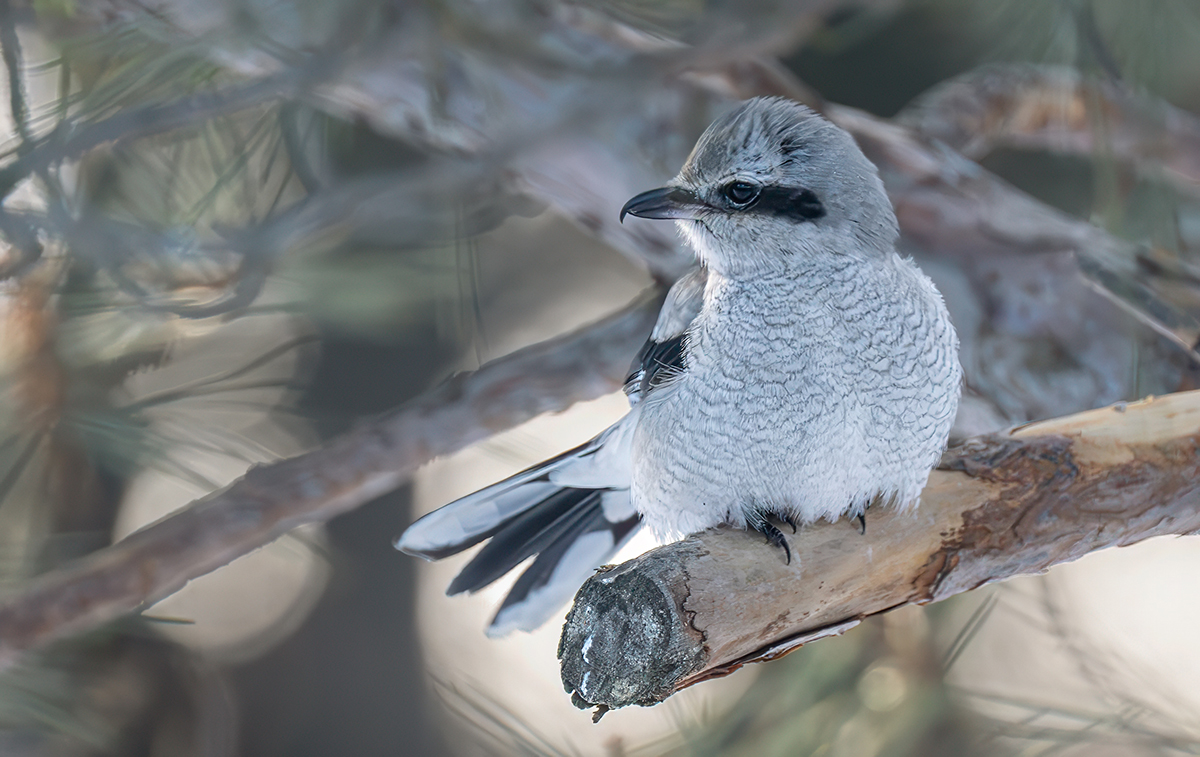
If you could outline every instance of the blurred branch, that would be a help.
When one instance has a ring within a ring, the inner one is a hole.
[[[866,153],[880,168],[905,235],[930,251],[951,257],[983,259],[991,255],[1066,253],[1073,255],[1085,284],[1200,363],[1200,354],[1192,348],[1200,334],[1200,323],[1147,285],[1136,261],[1143,256],[1141,246],[1118,238],[1095,225],[1063,213],[1011,185],[960,154],[945,148],[903,122],[891,122],[845,106],[822,104],[823,113],[856,136]],[[617,206],[632,187],[619,176],[631,161],[607,154],[602,146],[594,143],[569,143],[571,149],[535,151],[524,159],[520,181],[531,193],[551,203],[588,230],[623,250],[633,249],[655,269],[671,270],[674,245],[643,224],[616,225],[600,209]],[[765,94],[785,95],[816,104],[812,93],[780,67],[762,59],[746,58],[717,67],[708,65],[674,70],[680,78],[663,81],[664,91],[680,92],[692,87],[739,99]],[[1148,114],[1154,104],[1136,100],[1113,85],[1104,85],[1116,104],[1129,110],[1127,121],[1139,136],[1143,158],[1153,158],[1152,146],[1167,138]],[[1164,121],[1182,134],[1195,132],[1189,144],[1198,144],[1193,156],[1200,170],[1200,129],[1195,118],[1162,103],[1171,116]],[[942,116],[954,123],[954,108],[928,113],[922,127],[933,130]],[[393,121],[380,126],[412,139],[412,130]],[[1091,134],[1077,122],[1074,137]],[[654,135],[666,141],[667,133]]]
[[[826,116],[853,134],[869,158],[878,165],[904,234],[926,249],[949,256],[981,259],[1013,252],[1026,254],[1071,253],[1092,288],[1200,363],[1200,354],[1193,349],[1200,332],[1196,319],[1141,282],[1137,262],[1140,246],[1113,236],[1094,224],[1079,220],[1028,195],[962,156],[903,126],[846,106],[827,105]]]
[[[727,529],[706,532],[657,549],[592,577],[581,589],[564,627],[560,650],[563,680],[579,706],[615,707],[653,704],[694,683],[728,674],[745,663],[777,658],[807,642],[843,632],[864,618],[909,604],[934,602],[1015,575],[1036,573],[1104,547],[1128,545],[1157,535],[1194,533],[1199,530],[1197,435],[1200,431],[1200,392],[1189,392],[1086,412],[975,439],[946,453],[940,470],[933,473],[916,512],[870,511],[865,535],[845,521],[807,526],[790,539],[794,560],[789,564],[757,534]]]
[[[1162,100],[1139,95],[1118,82],[1086,79],[1076,70],[1063,67],[1000,64],[981,67],[943,83],[916,99],[897,116],[898,122],[928,137],[937,139],[975,161],[999,147],[1046,150],[1081,155],[1108,154],[1144,173],[1162,177],[1179,189],[1193,195],[1200,195],[1200,118]]]
[[[452,8],[427,34],[428,9],[420,4],[406,8],[404,20],[381,28],[375,41],[305,64],[328,72],[303,92],[314,105],[338,116],[363,119],[382,133],[498,172],[504,185],[554,207],[592,234],[645,263],[660,279],[672,280],[692,264],[668,224],[616,223],[617,210],[634,192],[662,182],[654,167],[681,163],[678,136],[696,125],[702,100],[782,93],[820,106],[817,98],[783,69],[761,57],[806,36],[839,2],[817,0],[773,8],[772,22],[729,35],[675,42],[580,3],[551,3],[541,16],[526,18],[505,5],[485,17]],[[906,235],[934,252],[979,258],[992,253],[1072,253],[1091,287],[1199,361],[1192,347],[1200,333],[1200,324],[1141,282],[1139,247],[1056,210],[1004,182],[969,159],[1004,139],[1090,150],[1095,138],[1087,115],[1100,107],[1113,125],[1114,150],[1192,181],[1200,178],[1200,126],[1194,117],[1160,102],[1138,98],[1112,83],[1085,84],[1070,70],[996,66],[977,71],[934,91],[893,123],[833,104],[823,108],[829,117],[853,132],[881,169]],[[190,42],[233,20],[204,16],[200,6],[166,1],[158,16]],[[264,56],[260,49],[219,46],[212,51],[213,60],[246,74],[278,76],[286,58]],[[554,74],[576,74],[568,88]],[[270,12],[294,12],[286,2]],[[945,149],[934,138],[967,154]]]
[[[358,426],[319,449],[275,464],[257,467],[223,491],[197,501],[116,544],[35,579],[22,593],[0,606],[0,669],[16,663],[21,653],[67,635],[86,631],[168,596],[191,579],[211,571],[275,539],[301,524],[326,520],[400,486],[415,469],[436,456],[448,454],[542,413],[562,410],[576,402],[618,389],[633,355],[650,330],[662,301],[657,293],[647,293],[616,314],[573,333],[522,350],[492,362],[469,374],[460,374],[396,410]]]
[[[303,57],[311,67],[322,66],[330,75],[303,92],[306,101],[337,117],[364,121],[380,132],[444,155],[468,156],[507,173],[514,185],[541,203],[555,205],[564,215],[619,250],[646,263],[661,280],[673,280],[693,263],[668,225],[616,223],[618,211],[630,195],[665,180],[665,166],[677,166],[685,157],[678,136],[708,123],[694,87],[679,86],[678,76],[697,68],[744,67],[746,58],[790,49],[846,0],[808,0],[798,3],[761,2],[665,10],[667,26],[649,31],[583,2],[551,2],[532,14],[522,5],[494,5],[483,15],[474,6],[409,4],[353,44],[327,45],[335,54],[313,49],[313,39],[335,39],[337,34],[325,28],[305,28],[312,21],[290,2],[261,7],[238,17],[218,3],[165,0],[155,3],[151,18],[142,4],[123,0],[79,3],[71,28],[107,26],[118,13],[128,23],[141,17],[161,35],[190,43],[210,39],[209,59],[225,68],[252,77],[279,76],[291,58]],[[251,23],[262,37],[227,34]]]

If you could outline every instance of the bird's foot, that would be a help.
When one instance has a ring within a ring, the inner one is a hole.
[[[761,522],[753,524],[753,528],[764,535],[768,543],[773,546],[781,548],[784,551],[786,563],[790,565],[791,559],[790,547],[784,535],[775,525],[764,519]]]
[[[865,513],[859,513],[856,517],[858,524],[860,535],[865,535],[866,527]]]

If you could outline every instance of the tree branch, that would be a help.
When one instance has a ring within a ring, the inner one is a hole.
[[[1086,79],[1077,71],[1068,67],[1009,64],[986,65],[940,84],[916,99],[897,116],[896,121],[926,136],[935,138],[975,161],[998,147],[1051,150],[1071,154],[1110,154],[1144,173],[1161,176],[1183,191],[1194,195],[1200,192],[1200,118],[1159,99],[1143,96],[1116,82]]]
[[[1199,364],[1200,354],[1192,348],[1200,334],[1200,324],[1186,311],[1143,283],[1137,264],[1139,245],[1115,237],[1096,225],[1075,218],[1037,200],[955,152],[943,148],[910,129],[852,108],[829,104],[825,115],[854,136],[866,154],[879,168],[904,234],[925,249],[952,257],[982,259],[1013,253],[1032,254],[1070,253],[1092,289],[1171,342]]]
[[[437,456],[448,454],[542,413],[563,410],[575,402],[596,397],[620,387],[631,358],[652,327],[662,300],[659,294],[649,292],[618,313],[571,334],[534,345],[494,361],[469,374],[459,374],[406,405],[358,426],[319,449],[278,463],[256,467],[224,491],[195,502],[114,545],[35,579],[25,591],[0,607],[0,671],[12,665],[22,652],[70,634],[88,630],[168,596],[196,577],[209,572],[305,523],[324,521],[400,486],[417,467]]]
[[[445,22],[466,26],[447,38],[428,38],[421,23],[398,23],[381,31],[387,41],[361,50],[339,51],[323,77],[309,76],[313,104],[336,115],[365,119],[378,130],[432,150],[452,152],[498,165],[511,189],[551,205],[592,234],[647,265],[660,280],[672,280],[693,263],[668,224],[616,223],[617,210],[633,193],[662,182],[661,166],[677,166],[684,157],[678,135],[693,130],[703,91],[727,98],[781,93],[811,102],[815,96],[777,65],[761,59],[783,28],[788,39],[798,38],[837,3],[815,2],[780,10],[780,21],[731,45],[724,37],[722,54],[662,40],[575,3],[552,3],[536,34],[519,45],[469,13]],[[1197,319],[1146,284],[1139,246],[1058,211],[1010,185],[934,139],[974,153],[1009,138],[1071,150],[1093,145],[1100,137],[1087,128],[1087,86],[1065,68],[983,68],[928,94],[894,123],[833,104],[823,109],[830,118],[854,134],[881,170],[905,235],[933,253],[972,262],[1009,254],[1043,256],[1042,281],[1058,303],[1038,303],[1061,335],[1065,352],[1091,369],[1113,371],[1079,355],[1093,337],[1068,329],[1094,291],[1200,362],[1200,354],[1191,349],[1200,333]],[[1200,122],[1187,114],[1107,84],[1095,91],[1114,129],[1114,152],[1175,171],[1191,182],[1191,164],[1200,161]],[[163,0],[156,18],[181,39],[196,40],[234,20],[201,4]],[[278,75],[284,59],[267,57],[253,47],[219,47],[209,54],[222,65],[252,76]],[[585,64],[569,53],[560,61],[550,51],[575,49],[581,34],[595,57]],[[561,91],[546,72],[564,67],[580,75],[574,86]],[[80,12],[96,25],[110,23],[109,15],[86,3]],[[1105,335],[1123,318],[1088,310],[1085,322],[1106,320]],[[1042,417],[1041,407],[1025,407],[1016,417]],[[122,1],[115,5],[137,15],[145,8]],[[1055,257],[1073,257],[1083,276]],[[285,3],[268,11],[288,15],[292,8]],[[545,38],[574,41],[544,48]],[[1110,400],[1111,395],[1075,404],[1079,407]],[[973,270],[972,277],[988,279],[992,272]],[[1022,115],[1005,119],[1008,104]],[[1052,109],[1055,102],[1066,102],[1062,115]],[[291,27],[263,20],[263,28]],[[434,72],[455,71],[443,81]]]
[[[1071,415],[976,439],[947,453],[914,512],[870,511],[865,535],[845,520],[808,526],[790,539],[794,560],[789,564],[757,534],[727,529],[707,532],[660,548],[592,577],[580,590],[564,627],[559,650],[563,681],[578,706],[607,708],[653,704],[694,683],[728,674],[745,663],[777,658],[810,641],[843,632],[864,618],[906,605],[934,602],[1015,575],[1036,573],[1104,547],[1128,545],[1153,536],[1200,531],[1200,455],[1200,392],[1188,392]]]

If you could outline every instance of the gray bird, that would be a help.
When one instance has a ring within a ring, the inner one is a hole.
[[[675,221],[701,266],[675,284],[626,385],[631,411],[586,444],[439,509],[413,524],[397,542],[398,549],[435,560],[491,539],[450,585],[447,594],[480,589],[537,554],[507,596],[488,630],[490,636],[539,626],[566,602],[594,568],[609,559],[643,522],[664,541],[724,524],[759,530],[791,556],[773,517],[793,525],[862,515],[870,503],[912,508],[947,443],[959,399],[961,379],[957,337],[938,291],[913,263],[897,254],[898,223],[875,168],[846,132],[800,104],[779,98],[756,98],[717,120],[702,135],[679,174],[668,186],[635,196],[620,214]]]

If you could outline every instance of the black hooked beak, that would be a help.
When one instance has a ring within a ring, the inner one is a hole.
[[[665,187],[641,193],[627,202],[621,210],[619,219],[622,223],[626,214],[649,219],[695,219],[697,211],[704,206],[697,196],[688,190],[676,187]]]

